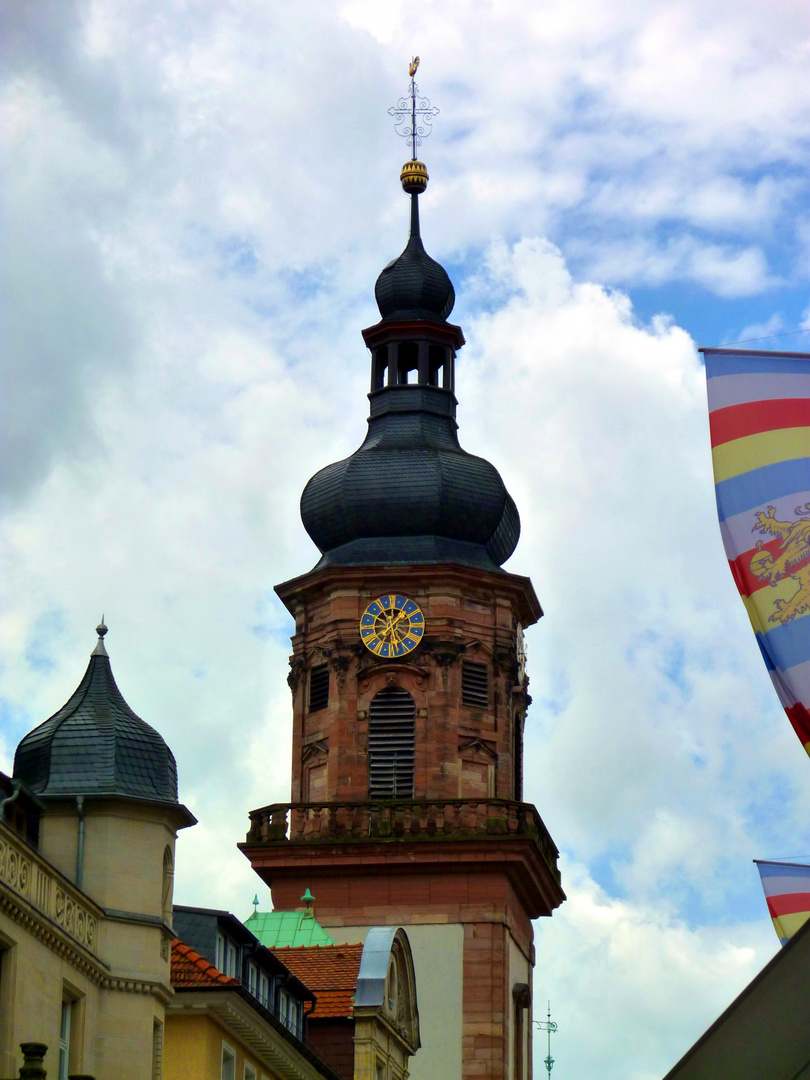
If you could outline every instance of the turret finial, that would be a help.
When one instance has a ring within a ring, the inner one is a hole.
[[[97,655],[102,656],[108,656],[104,643],[104,637],[107,633],[108,629],[104,621],[104,615],[102,614],[101,620],[96,629],[98,636],[98,640],[94,649],[91,654],[91,656]]]

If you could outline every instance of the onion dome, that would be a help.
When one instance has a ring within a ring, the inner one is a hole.
[[[420,236],[418,210],[418,194],[425,189],[428,179],[427,171],[423,163],[413,160],[404,164],[401,176],[403,188],[412,195],[411,234],[407,245],[399,257],[388,263],[379,276],[375,285],[375,298],[383,320],[446,320],[454,307],[455,297],[453,286],[445,269],[426,253]]]
[[[494,570],[508,559],[517,545],[520,529],[518,511],[496,468],[484,459],[465,452],[457,442],[454,396],[443,389],[404,385],[373,394],[367,436],[361,447],[352,455],[317,472],[306,485],[301,500],[301,517],[307,531],[324,556],[319,565],[360,565],[453,562]]]
[[[172,803],[178,803],[177,769],[173,754],[161,736],[131,710],[116,685],[103,639],[108,630],[103,621],[97,628],[98,639],[83,679],[66,704],[52,716],[24,737],[16,751],[13,776],[22,779],[35,794],[45,797],[100,796],[133,798]]]
[[[317,472],[306,485],[300,501],[304,527],[323,554],[318,566],[454,563],[496,571],[514,551],[521,531],[517,509],[494,465],[463,450],[458,441],[454,381],[456,352],[465,342],[460,328],[445,321],[454,303],[453,287],[445,270],[425,253],[419,233],[418,196],[428,179],[422,163],[412,160],[403,169],[402,183],[411,198],[411,236],[403,253],[383,270],[374,288],[382,320],[362,333],[372,354],[371,407],[366,438],[356,453]]]

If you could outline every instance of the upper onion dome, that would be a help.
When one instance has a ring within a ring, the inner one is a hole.
[[[404,320],[419,319],[446,320],[454,307],[455,297],[453,286],[445,269],[426,253],[420,235],[412,235],[406,247],[399,257],[391,261],[382,271],[375,284],[375,298],[383,320]]]
[[[455,297],[453,286],[445,269],[426,253],[420,236],[418,204],[418,196],[427,186],[428,174],[424,163],[410,159],[403,166],[400,178],[404,189],[411,197],[411,233],[408,243],[400,256],[388,263],[379,276],[375,285],[375,298],[383,320],[446,320],[454,307]]]
[[[99,638],[82,681],[64,706],[22,739],[16,751],[13,776],[21,779],[36,795],[48,797],[97,796],[134,798],[173,803],[178,803],[177,769],[173,754],[159,733],[137,716],[126,703],[115,682],[103,640],[107,630],[102,621],[97,630]]]

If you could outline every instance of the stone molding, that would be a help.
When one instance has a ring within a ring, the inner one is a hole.
[[[105,920],[105,912],[50,865],[32,848],[4,824],[0,822],[0,910],[50,950],[64,959],[96,985],[107,990],[151,994],[164,1004],[171,1000],[172,991],[166,984],[146,979],[132,979],[111,974],[109,967],[96,953],[100,923]]]

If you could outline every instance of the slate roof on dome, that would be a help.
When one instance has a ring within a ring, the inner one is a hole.
[[[336,565],[415,564],[450,562],[497,571],[516,548],[520,532],[519,513],[496,468],[483,458],[468,453],[458,444],[454,397],[445,390],[425,386],[407,385],[390,387],[373,395],[367,437],[353,455],[323,468],[309,480],[300,499],[303,525],[324,556],[318,566]]]
[[[434,320],[445,321],[451,312],[455,302],[455,295],[452,283],[445,269],[427,254],[419,233],[411,236],[403,252],[383,269],[375,283],[375,298],[383,320]]]
[[[23,780],[36,795],[50,797],[83,795],[135,798],[161,802],[178,803],[177,771],[174,756],[160,734],[134,713],[117,688],[103,639],[108,630],[102,621],[97,630],[99,637],[82,681],[67,702],[55,714],[24,737],[17,748],[13,775]]]

